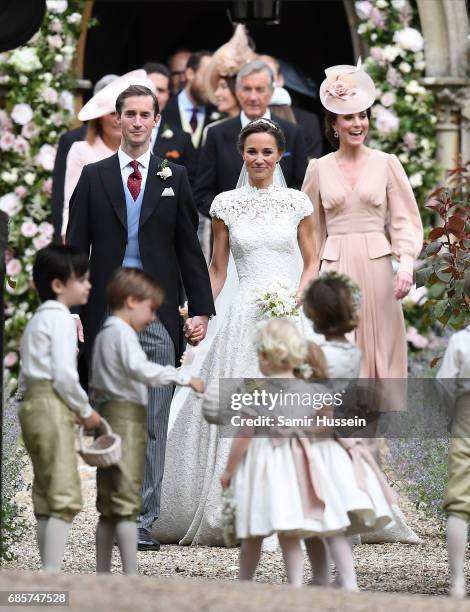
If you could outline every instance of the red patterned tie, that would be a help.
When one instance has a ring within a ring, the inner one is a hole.
[[[138,167],[138,163],[136,160],[132,160],[130,163],[134,171],[129,175],[127,183],[128,188],[131,194],[134,201],[138,198],[140,193],[141,187],[142,176],[140,172]]]
[[[193,134],[196,130],[198,125],[197,108],[193,108],[192,110],[192,114],[190,120],[190,124]]]

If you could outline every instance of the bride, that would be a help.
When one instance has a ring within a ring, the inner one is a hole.
[[[213,201],[210,212],[213,219],[214,246],[209,271],[214,298],[218,297],[226,281],[230,252],[233,257],[239,279],[239,286],[203,360],[199,373],[208,385],[213,379],[252,377],[260,376],[254,338],[256,324],[263,317],[257,300],[272,283],[279,282],[297,286],[299,294],[314,274],[313,208],[309,198],[303,192],[286,188],[278,162],[285,150],[284,134],[277,124],[265,117],[249,123],[239,134],[238,149],[243,158],[247,179],[242,187],[218,195]],[[201,414],[201,399],[191,393],[186,396],[169,429],[161,498],[162,502],[161,515],[153,525],[152,534],[164,543],[223,545],[220,514],[221,504],[220,476],[225,466],[232,439],[219,437],[218,427],[207,423]],[[299,266],[299,249],[303,263]]]

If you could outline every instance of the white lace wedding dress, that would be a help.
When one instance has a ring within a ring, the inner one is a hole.
[[[257,322],[263,317],[256,299],[275,281],[297,286],[302,268],[300,260],[297,233],[299,222],[312,212],[312,205],[307,195],[299,191],[272,185],[263,190],[248,186],[222,193],[215,198],[211,207],[211,215],[223,220],[229,229],[230,246],[239,277],[238,289],[204,359],[199,374],[208,384],[215,378],[236,378],[260,376],[254,337]],[[220,476],[225,466],[232,440],[219,437],[218,427],[207,423],[201,414],[201,400],[190,392],[176,415],[168,435],[165,466],[161,497],[161,513],[152,530],[153,534],[163,543],[211,545],[224,545],[220,525],[221,495]]]

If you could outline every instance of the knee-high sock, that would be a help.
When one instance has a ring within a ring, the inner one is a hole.
[[[279,541],[281,547],[288,580],[289,584],[296,586],[301,586],[303,577],[304,557],[299,538],[278,535]]]
[[[123,570],[124,574],[131,575],[137,574],[137,526],[135,521],[118,521],[115,527],[116,537],[121,557]]]
[[[45,528],[44,543],[44,550],[43,569],[47,572],[60,572],[68,535],[71,523],[55,517],[50,517],[47,521]]]
[[[255,538],[251,538],[243,539],[241,544],[239,559],[240,563],[239,580],[251,580],[253,577],[259,561],[263,538],[259,537]]]
[[[338,535],[328,538],[328,542],[333,560],[340,575],[342,588],[353,591],[358,590],[356,574],[352,549],[347,537],[343,535]]]
[[[40,518],[42,519],[37,519],[36,532],[39,551],[40,554],[41,564],[44,564],[44,554],[45,532],[46,528],[48,519],[44,518]]]
[[[327,586],[330,581],[330,560],[328,546],[325,540],[316,537],[306,539],[305,544],[310,562],[313,576],[310,584],[318,586]]]
[[[449,561],[451,576],[451,590],[454,595],[465,596],[465,590],[464,564],[467,539],[467,533],[468,529],[466,520],[450,515],[447,520],[447,528],[446,532],[448,557]]]
[[[97,525],[96,534],[96,569],[97,573],[109,573],[111,569],[111,561],[114,535],[115,525],[113,522],[100,517]]]

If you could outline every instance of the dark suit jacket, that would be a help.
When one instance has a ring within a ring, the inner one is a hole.
[[[64,190],[66,167],[66,161],[68,153],[73,143],[77,141],[81,141],[85,139],[87,126],[85,125],[67,132],[60,137],[53,171],[53,182],[51,202],[52,216],[52,221],[55,232],[54,236],[56,240],[60,240],[62,224],[62,217],[64,201]]]
[[[162,120],[154,146],[153,151],[154,155],[161,158],[165,158],[172,162],[185,166],[187,170],[190,183],[193,187],[196,178],[197,170],[197,154],[192,144],[190,135],[175,125]],[[164,137],[163,135],[170,130],[173,133],[171,137]]]
[[[202,214],[209,216],[210,207],[214,197],[218,194],[235,188],[243,163],[242,158],[236,147],[238,135],[241,129],[241,121],[239,116],[222,122],[208,129],[206,142],[201,152],[197,179],[194,194],[197,207]],[[286,150],[280,162],[288,187],[300,189],[304,180],[307,164],[307,154],[306,145],[300,128],[296,125],[277,117],[272,117],[279,125],[286,136]]]
[[[162,125],[166,122],[172,124],[181,129],[182,127],[181,118],[178,103],[178,99],[176,95],[170,99],[162,113]],[[217,108],[215,106],[208,104],[210,105],[206,105],[206,109],[203,127],[204,128],[210,123],[215,120],[210,118],[213,112],[217,112]]]
[[[174,342],[176,355],[180,353],[178,294],[179,268],[188,298],[189,316],[200,314],[210,315],[215,312],[207,266],[197,238],[198,218],[185,168],[172,163],[168,164],[174,174],[165,181],[156,175],[162,160],[152,155],[143,198],[139,228],[139,245],[143,269],[157,280],[165,290],[165,300],[158,314]],[[91,247],[90,264],[90,278],[92,286],[89,302],[81,311],[85,335],[85,350],[88,358],[105,312],[106,302],[105,289],[113,271],[122,265],[128,237],[126,204],[118,158],[117,154],[101,161],[85,166],[70,202],[70,216],[67,231],[67,243],[89,253]],[[163,189],[171,187],[176,195],[162,197]]]
[[[320,158],[323,154],[323,136],[318,116],[311,112],[293,106],[292,109],[298,125],[301,127],[307,146],[308,158]]]

